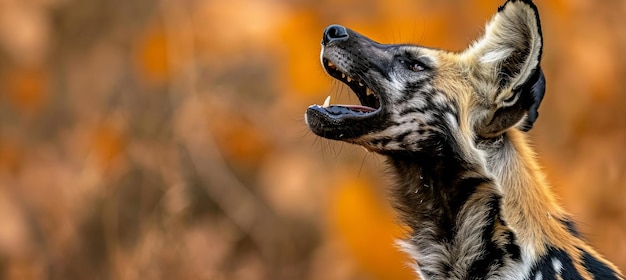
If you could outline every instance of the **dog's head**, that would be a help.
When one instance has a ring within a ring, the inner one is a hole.
[[[406,44],[379,44],[347,28],[337,25],[328,26],[323,34],[321,58],[323,66],[328,74],[348,85],[359,98],[361,105],[332,105],[328,103],[310,106],[305,116],[309,128],[321,137],[353,143],[383,154],[394,151],[421,151],[438,148],[442,143],[452,140],[458,143],[472,142],[479,138],[492,138],[500,135],[509,129],[529,130],[538,116],[537,111],[545,90],[545,80],[539,65],[542,54],[542,36],[537,9],[530,0],[510,0],[501,6],[486,27],[485,35],[465,50],[458,53]]]

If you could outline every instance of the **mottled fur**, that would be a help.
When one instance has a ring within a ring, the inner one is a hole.
[[[307,112],[307,124],[319,136],[357,144],[387,157],[396,181],[393,191],[394,205],[411,231],[410,236],[399,244],[416,261],[415,270],[424,279],[623,279],[618,269],[603,258],[584,241],[563,209],[557,204],[530,148],[524,132],[531,128],[538,115],[537,111],[545,89],[545,80],[539,64],[541,59],[543,42],[537,7],[529,0],[510,0],[500,7],[494,17],[487,25],[484,37],[478,40],[465,51],[457,53],[411,45],[382,45],[341,26],[326,30],[322,59],[324,63],[366,85],[381,100],[376,112],[346,114],[339,106],[311,106]]]

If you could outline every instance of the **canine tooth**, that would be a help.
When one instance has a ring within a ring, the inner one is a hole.
[[[366,91],[366,95],[368,96],[374,94],[374,92],[369,88],[367,88]]]
[[[342,79],[345,79],[346,77],[346,76],[343,72],[342,74]]]
[[[327,65],[330,67],[334,67],[334,64],[332,62],[328,61]]]
[[[359,82],[359,86],[363,86],[365,85],[361,82]]]
[[[347,78],[347,82],[350,83],[352,81],[351,77],[348,76]]]
[[[329,107],[331,98],[331,96],[328,96],[325,100],[322,106],[324,108],[325,108]]]

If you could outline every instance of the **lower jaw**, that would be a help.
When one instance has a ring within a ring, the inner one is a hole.
[[[306,123],[312,132],[321,137],[333,140],[350,141],[351,139],[355,139],[376,130],[376,128],[381,127],[381,118],[377,117],[377,112],[365,113],[355,113],[352,115],[333,115],[325,108],[317,106],[312,106],[307,109],[305,116]]]

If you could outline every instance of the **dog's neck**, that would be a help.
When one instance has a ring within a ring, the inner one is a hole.
[[[520,249],[516,242],[514,234],[506,225],[502,217],[501,209],[502,197],[500,191],[491,175],[486,172],[483,165],[465,161],[455,153],[453,148],[445,147],[435,153],[397,153],[389,155],[389,162],[395,174],[396,187],[393,191],[394,205],[399,211],[403,222],[411,228],[410,237],[402,243],[403,249],[412,256],[419,265],[418,270],[425,279],[463,279],[477,276],[487,278],[494,276],[503,266],[511,266],[520,259]]]

